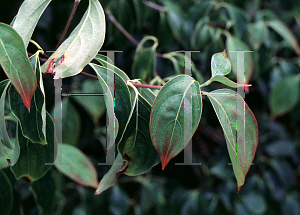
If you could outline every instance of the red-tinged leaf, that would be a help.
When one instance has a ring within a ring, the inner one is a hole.
[[[152,142],[158,153],[161,159],[162,165],[162,169],[164,169],[168,162],[181,151],[192,137],[200,121],[202,109],[202,101],[199,83],[189,76],[185,75],[179,75],[172,79],[163,86],[156,98],[152,107],[150,119],[150,131]],[[190,123],[186,123],[188,118],[192,119]],[[191,100],[187,99],[189,95],[193,98]],[[190,101],[192,101],[192,106],[190,102]]]
[[[0,23],[0,63],[3,69],[15,88],[21,96],[25,106],[30,111],[31,100],[33,96],[37,86],[37,82],[35,74],[27,56],[23,40],[13,28],[6,24]]]
[[[256,150],[258,143],[258,129],[257,122],[254,115],[246,103],[244,103],[244,99],[236,92],[228,89],[222,89],[220,90],[216,90],[210,93],[207,93],[207,95],[212,104],[218,118],[222,127],[227,144],[228,149],[235,176],[237,180],[238,190],[240,190],[240,188],[244,183],[245,178],[248,171],[252,163]]]
[[[66,144],[62,144],[62,163],[70,163],[70,165],[55,165],[58,170],[71,179],[79,184],[83,186],[89,186],[95,188],[99,187],[98,186],[97,173],[95,168],[91,162],[86,155],[82,153],[79,149],[71,145]]]

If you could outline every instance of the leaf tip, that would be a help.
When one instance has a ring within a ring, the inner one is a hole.
[[[238,186],[238,190],[237,194],[238,194],[241,188],[241,186]]]

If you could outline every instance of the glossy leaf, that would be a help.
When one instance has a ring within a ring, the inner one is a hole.
[[[254,23],[250,29],[249,30],[249,34],[250,38],[249,39],[250,43],[255,50],[258,50],[263,43],[268,37],[269,33],[269,31],[265,23],[266,22],[261,21],[257,21],[259,22]]]
[[[4,147],[5,146],[11,149],[13,149],[14,148],[12,143],[8,135],[6,127],[6,123],[4,117],[5,116],[4,112],[5,100],[7,89],[9,86],[10,81],[8,79],[1,82],[0,83],[0,96],[1,94],[0,103],[0,157],[3,157],[7,159],[10,159]]]
[[[19,9],[18,13],[15,18],[13,25],[13,27],[23,39],[25,46],[26,49],[32,36],[34,30],[42,14],[47,7],[51,1],[52,0],[25,0]]]
[[[95,60],[96,60],[103,65],[103,66],[107,68],[109,66],[113,66],[114,70],[115,73],[119,75],[119,76],[123,78],[123,80],[130,80],[126,73],[117,67],[112,65],[112,63],[111,59],[110,59],[106,56],[99,54],[97,54],[95,58]]]
[[[133,85],[128,85],[131,89],[132,93],[131,95],[135,97],[134,106],[134,110],[124,133],[121,141],[118,145],[118,149],[124,160],[126,159],[130,161],[128,161],[128,167],[125,173],[127,175],[133,176],[143,174],[147,172],[154,166],[158,164],[160,160],[156,150],[153,145],[151,140],[149,128],[150,115],[151,109],[151,104],[146,101],[142,96],[140,96],[137,90]]]
[[[13,188],[10,181],[9,180],[5,173],[0,169],[0,214],[2,215],[6,215],[10,214],[13,204]]]
[[[43,145],[34,143],[22,135],[20,124],[18,122],[17,129],[15,148],[14,157],[12,163],[11,170],[14,174],[17,180],[22,177],[31,182],[35,181],[43,177],[46,173],[52,166],[50,165],[45,165],[45,163],[54,163],[54,124],[51,116],[47,113],[46,123],[47,141],[48,145]]]
[[[233,88],[242,87],[247,86],[248,87],[252,85],[242,84],[236,83],[232,81],[226,77],[225,76],[221,76],[217,75],[219,76],[215,76],[210,80],[212,81],[216,81],[226,85]]]
[[[7,76],[11,81],[13,85],[16,90],[20,95],[22,99],[24,104],[30,112],[30,106],[32,98],[37,86],[37,82],[36,77],[32,68],[28,60],[23,41],[16,31],[8,25],[0,23],[0,63],[3,69]]]
[[[44,145],[47,144],[46,138],[45,125],[46,118],[45,101],[44,92],[40,70],[40,65],[38,57],[38,53],[34,54],[36,55],[31,56],[30,61],[35,70],[37,79],[38,79],[37,88],[34,94],[33,98],[31,102],[31,110],[29,113],[23,103],[21,98],[17,92],[14,87],[10,87],[9,92],[9,100],[12,113],[16,116],[20,124],[23,134],[27,138],[32,142],[42,144]]]
[[[88,96],[73,96],[72,99],[73,99],[85,108],[91,116],[95,124],[105,113],[105,101],[104,103],[105,96],[96,96],[92,95],[90,96],[86,95]],[[72,93],[94,94],[98,93],[104,93],[105,95],[105,92],[97,80],[85,80],[82,85],[81,90],[73,90]]]
[[[105,16],[102,8],[98,0],[89,0],[89,6],[80,22],[70,35],[59,47],[50,57],[47,61],[42,67],[42,73],[51,72],[53,59],[61,57],[63,55],[64,57],[63,62],[59,66],[55,67],[55,72],[56,74],[54,78],[56,79],[60,77],[63,78],[73,76],[81,72],[84,67],[97,55],[97,53],[102,46],[104,41],[105,33]]]
[[[229,74],[231,70],[231,65],[230,61],[227,56],[225,49],[223,52],[214,54],[212,57],[211,62],[211,69],[212,77],[217,76],[223,76]]]
[[[199,124],[202,110],[202,101],[199,83],[189,76],[183,75],[179,75],[167,82],[159,92],[152,107],[150,121],[150,131],[152,142],[158,153],[161,159],[163,170],[168,162],[180,152],[186,145],[191,138]],[[188,116],[192,116],[192,121],[191,125],[185,125],[185,114]],[[186,100],[188,93],[192,93],[192,105]]]
[[[111,187],[118,182],[117,181],[117,180],[120,174],[122,174],[126,169],[127,165],[127,161],[123,161],[122,157],[119,153],[114,163],[111,167],[109,171],[104,175],[99,184],[95,193],[97,195],[101,194],[104,191]]]
[[[284,38],[284,39],[289,45],[292,49],[294,49],[298,56],[300,56],[300,49],[299,44],[297,40],[297,39],[294,34],[284,23],[279,20],[272,20],[267,22],[267,25],[270,27],[282,37]]]
[[[87,156],[83,153],[77,148],[71,145],[66,144],[62,144],[62,163],[70,163],[70,165],[55,165],[58,170],[71,179],[77,183],[83,186],[87,186],[91,187],[96,188],[98,183],[97,180],[97,173],[95,168]]]
[[[228,56],[231,62],[233,71],[236,76],[237,73],[237,52],[229,52],[232,51],[250,51],[250,48],[242,41],[238,38],[234,36],[228,36],[226,42],[226,48],[228,52]],[[244,56],[245,80],[246,78],[245,83],[248,83],[252,76],[254,68],[254,61],[252,53],[245,53]]]
[[[129,119],[130,114],[131,110],[131,102],[129,89],[124,81],[119,75],[115,73],[114,76],[115,86],[115,90],[114,94],[115,96],[115,100],[114,111],[119,124],[119,131],[116,140],[117,144],[120,140],[127,124],[127,122]],[[108,89],[107,98],[108,99],[105,99],[107,107],[106,107],[108,110],[111,109],[111,105],[113,105],[113,100],[112,99],[113,97],[111,93],[107,87],[107,77],[111,76],[107,76],[107,72],[112,72],[112,71],[104,67],[94,64],[89,64],[94,70],[96,73],[98,77],[100,84],[101,85],[104,92],[106,92],[106,88]]]
[[[227,89],[222,89],[220,90],[216,90],[206,94],[212,104],[223,130],[226,141],[230,159],[232,164],[235,176],[237,180],[238,190],[240,190],[240,188],[244,183],[245,178],[248,171],[252,163],[258,143],[258,128],[257,123],[255,117],[252,112],[249,108],[247,104],[244,103],[244,99],[234,91]],[[241,119],[245,119],[245,129],[243,129],[244,132],[241,131],[237,132],[236,127],[244,128],[244,120]],[[243,107],[243,110],[240,110],[240,107]]]
[[[140,96],[142,96],[152,107],[152,105],[154,101],[156,96],[152,91],[151,89],[147,88],[139,87],[138,92],[139,90]]]
[[[300,100],[300,75],[294,75],[286,77],[277,83],[271,90],[269,99],[269,103],[271,111],[271,113],[273,117],[277,117],[282,115],[292,110]]]

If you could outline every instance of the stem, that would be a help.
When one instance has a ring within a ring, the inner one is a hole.
[[[74,1],[76,2],[74,2],[72,11],[66,25],[62,34],[57,45],[56,45],[55,49],[56,51],[58,47],[59,47],[63,40],[66,34],[72,20],[74,16],[76,10],[78,6],[80,1],[76,0]]]
[[[17,186],[19,194],[19,209],[20,215],[24,215],[24,213],[22,203],[22,194],[20,180],[21,179],[17,180]]]
[[[136,46],[140,45],[139,44],[139,42],[131,35],[125,30],[123,26],[119,23],[108,9],[105,9],[105,12],[108,17],[111,21],[124,35],[126,37]],[[160,53],[156,53],[156,56],[159,57],[163,58],[163,55],[165,54]]]
[[[165,7],[161,6],[149,1],[143,1],[144,4],[148,7],[155,10],[162,12],[167,12],[167,9]]]
[[[95,75],[90,74],[85,72],[80,72],[79,74],[83,76],[97,80],[98,80],[98,77]]]
[[[210,79],[204,83],[200,85],[200,88],[210,85],[209,84],[213,81]]]
[[[138,45],[138,41],[133,38],[123,27],[115,18],[108,9],[105,9],[105,12],[108,17],[115,26],[130,40],[133,44],[137,46]]]

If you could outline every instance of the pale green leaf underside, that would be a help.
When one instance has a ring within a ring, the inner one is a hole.
[[[17,15],[13,24],[13,27],[18,33],[22,38],[24,42],[25,47],[26,49],[32,36],[34,30],[42,14],[51,1],[52,0],[25,0],[20,7]]]
[[[45,73],[49,64],[52,59],[61,57],[64,53],[64,60],[62,64],[55,68],[56,76],[53,78],[58,79],[59,77],[64,78],[68,77],[73,76],[81,72],[84,67],[95,57],[102,46],[104,41],[105,35],[105,16],[102,8],[98,0],[89,0],[89,6],[80,22],[70,35],[59,47],[50,57],[47,61],[42,67],[42,72]]]

